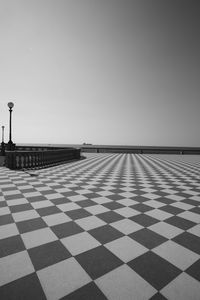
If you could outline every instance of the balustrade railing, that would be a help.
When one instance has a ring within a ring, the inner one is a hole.
[[[60,149],[56,148],[55,150],[51,150],[25,151],[6,151],[6,155],[5,164],[7,168],[13,169],[34,168],[47,166],[49,165],[58,164],[67,161],[76,159],[80,159],[80,149],[71,148],[69,149]]]

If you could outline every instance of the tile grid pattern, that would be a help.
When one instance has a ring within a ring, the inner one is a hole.
[[[200,289],[200,161],[192,162],[168,159],[158,155],[108,154],[96,154],[88,153],[85,160],[30,172],[14,171],[1,167],[0,172],[0,299],[95,299],[107,299],[111,300],[122,299],[199,299]]]

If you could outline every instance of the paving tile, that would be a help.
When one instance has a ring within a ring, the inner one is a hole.
[[[168,299],[173,300],[186,300],[190,299],[195,300],[199,300],[200,290],[200,286],[199,282],[185,273],[182,273],[170,283],[161,291],[164,296]]]
[[[133,296],[135,299],[142,300],[148,299],[157,291],[143,279],[135,272],[133,272],[127,265],[123,265],[119,267],[99,278],[95,281],[98,286],[109,300],[113,300],[117,299],[121,300],[126,299],[133,299]]]
[[[157,300],[172,299],[199,299],[200,237],[199,217],[200,213],[200,185],[196,175],[199,171],[199,157],[189,162],[190,156],[167,156],[146,154],[84,153],[86,159],[44,169],[34,170],[34,178],[25,172],[10,170],[4,167],[0,167],[0,299],[26,299],[103,299],[113,300],[120,299],[152,299]]]
[[[53,242],[44,244],[37,247],[32,248],[28,250],[29,255],[33,264],[35,269],[38,270],[42,269],[71,257],[71,255],[64,245],[59,241],[55,241]]]
[[[37,272],[38,277],[45,292],[47,299],[52,300],[59,299],[79,288],[85,285],[91,281],[91,279],[88,275],[83,269],[77,262],[74,258],[69,258],[45,268]]]
[[[40,299],[41,300],[46,300],[46,299],[45,295],[38,278],[36,274],[34,273],[29,275],[28,275],[11,282],[1,287],[0,286],[0,290],[1,300],[17,300],[15,299],[25,300],[29,299],[30,300]]]
[[[181,270],[180,270],[172,264],[167,261],[154,253],[149,251],[129,262],[128,265],[143,278],[152,285],[155,289],[160,290],[175,278],[181,273]]]
[[[165,242],[167,239],[160,235],[146,228],[144,228],[142,229],[137,231],[130,234],[129,233],[129,237],[130,237],[144,246],[149,249],[152,249]]]
[[[76,256],[76,259],[83,268],[89,275],[93,280],[103,275],[104,275],[110,271],[117,268],[118,266],[122,265],[122,261],[113,254],[103,246],[100,246],[80,254]]]

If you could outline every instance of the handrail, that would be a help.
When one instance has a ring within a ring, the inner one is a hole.
[[[27,151],[29,150],[21,151],[6,151],[6,155],[5,164],[7,168],[13,169],[34,168],[47,166],[50,165],[61,163],[67,161],[76,159],[80,159],[80,149],[71,148],[67,149],[61,149],[57,148],[56,150],[49,150]]]

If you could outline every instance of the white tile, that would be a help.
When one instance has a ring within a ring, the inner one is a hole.
[[[68,197],[68,199],[74,202],[88,199],[88,198],[82,195],[74,195],[76,196],[72,196]]]
[[[200,223],[200,216],[199,214],[188,211],[187,211],[180,213],[178,216],[185,219],[189,220],[196,223]]]
[[[0,258],[0,286],[4,285],[19,278],[23,277],[35,271],[31,261],[27,252],[28,251],[22,251],[17,253]]]
[[[36,192],[31,192],[25,193],[25,192],[22,194],[26,197],[30,197],[41,196],[41,192],[40,194],[37,190]]]
[[[106,223],[97,217],[95,216],[90,216],[88,217],[82,218],[74,221],[76,222],[76,223],[85,230],[89,230],[105,225]]]
[[[52,194],[46,194],[45,197],[49,200],[58,199],[63,197],[64,196],[58,193],[55,193],[52,189]]]
[[[148,229],[149,229],[169,239],[170,239],[182,233],[183,231],[183,230],[167,223],[163,222],[159,222],[159,223],[154,224],[148,227]]]
[[[130,268],[126,265],[123,265],[118,268],[95,280],[95,282],[109,300],[131,300],[135,299],[140,300],[147,300],[151,298],[157,291],[146,281]]]
[[[130,206],[138,203],[138,202],[132,199],[125,198],[127,199],[118,200],[117,202],[125,206]]]
[[[19,205],[29,203],[26,198],[18,198],[20,199],[8,200],[7,201],[7,205],[10,206]]]
[[[51,201],[47,200],[43,200],[45,201],[40,201],[32,202],[31,205],[32,205],[34,209],[39,209],[40,208],[54,206],[54,205]]]
[[[135,241],[129,237],[127,236],[125,236],[123,237],[103,245],[108,249],[118,257],[124,262],[126,263],[131,260],[139,256],[148,251],[148,249]]]
[[[19,222],[21,221],[37,218],[41,216],[36,212],[38,211],[32,210],[27,210],[29,211],[17,212],[12,214],[13,218],[16,221],[14,222]]]
[[[143,228],[142,226],[135,222],[131,220],[127,219],[122,219],[124,220],[117,221],[110,224],[111,226],[115,228],[119,231],[125,234],[129,234],[133,232],[137,231]]]
[[[186,198],[176,195],[169,195],[164,197],[167,198],[171,200],[180,201],[185,199]]]
[[[181,202],[176,202],[171,204],[171,206],[177,207],[184,210],[188,210],[194,208],[195,206],[185,203],[180,201]]]
[[[123,197],[130,198],[138,195],[136,194],[132,192],[133,193],[129,192],[125,192],[118,194]]]
[[[167,205],[163,203],[155,200],[148,200],[150,201],[146,201],[145,204],[150,206],[154,208],[158,208]]]
[[[67,204],[63,204],[57,205],[58,208],[64,212],[73,210],[78,209],[80,209],[80,206],[75,203],[65,203]]]
[[[71,221],[71,217],[70,219],[65,213],[58,213],[56,214],[48,215],[41,218],[46,222],[46,224],[49,226],[53,226],[58,224],[65,223]]]
[[[182,270],[186,270],[189,267],[196,261],[199,259],[199,256],[195,253],[176,243],[170,240],[160,245],[152,250],[154,252],[165,259],[173,264]]]
[[[150,193],[145,193],[147,194],[143,194],[142,196],[151,200],[153,200],[159,198],[160,198],[160,196]]]
[[[1,207],[0,210],[0,216],[8,214],[10,214],[10,210],[9,207]]]
[[[17,190],[5,191],[3,192],[4,196],[15,195],[21,194],[21,191],[20,191],[16,189]]]
[[[150,211],[145,212],[145,214],[150,216],[159,220],[164,220],[169,218],[173,216],[172,214],[166,212],[159,209],[155,209]]]
[[[41,228],[43,229],[36,230],[22,234],[21,235],[22,238],[25,245],[27,249],[41,245],[47,243],[54,241],[58,239],[56,235],[52,232],[50,228]]]
[[[83,269],[74,258],[70,258],[53,265],[43,269],[37,272],[40,281],[46,296],[48,300],[56,300],[61,298],[88,283],[92,280],[87,273]]]
[[[116,209],[115,212],[127,218],[140,214],[140,212],[137,212],[139,211],[133,209],[129,207],[123,207],[125,208]]]
[[[3,239],[11,236],[18,235],[19,233],[19,232],[16,225],[14,224],[16,223],[11,223],[13,224],[9,224],[0,226],[0,239]]]
[[[108,191],[101,191],[103,192],[98,192],[98,194],[105,197],[111,195],[113,195],[113,193]]]
[[[111,202],[112,202],[112,200],[108,198],[104,197],[96,197],[98,198],[94,198],[91,200],[97,203],[100,204]]]
[[[200,224],[197,225],[193,227],[188,230],[187,231],[195,235],[200,237]]]
[[[76,255],[84,252],[88,250],[92,249],[101,245],[99,242],[88,233],[87,232],[83,232],[78,234],[77,234],[61,239],[61,241],[64,245],[71,253],[72,255]]]
[[[90,207],[85,207],[85,211],[86,210],[92,214],[96,215],[102,213],[109,211],[111,211],[105,207],[101,205],[95,205]]]
[[[182,273],[160,291],[167,299],[174,300],[198,300],[200,299],[199,294],[200,296],[200,285],[198,281],[185,273]]]

